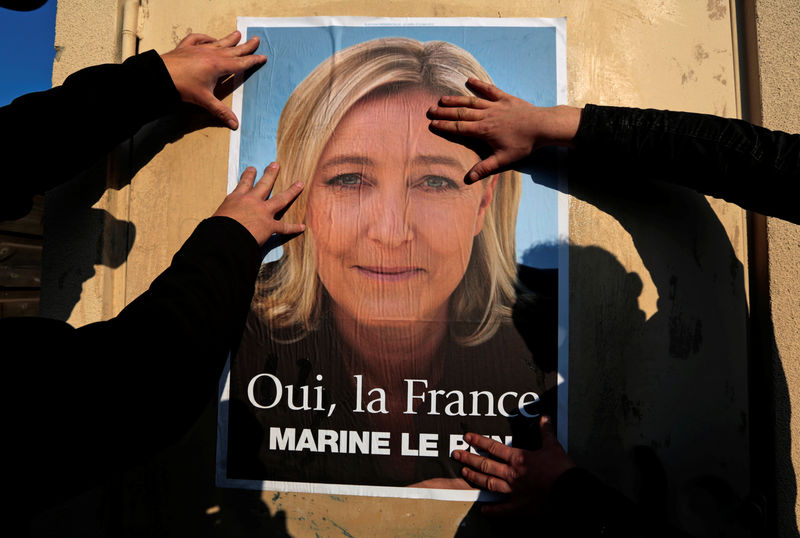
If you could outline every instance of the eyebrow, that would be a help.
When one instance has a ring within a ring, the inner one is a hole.
[[[462,168],[463,164],[455,158],[444,155],[418,155],[411,161],[415,164],[438,164]]]
[[[374,161],[368,157],[360,155],[340,155],[327,160],[321,164],[321,168],[346,164],[350,164],[364,166],[370,166],[374,164]],[[412,164],[425,165],[438,164],[460,168],[464,165],[455,158],[444,155],[417,155],[412,160]]]
[[[323,162],[320,166],[324,168],[334,166],[345,164],[351,164],[363,166],[370,166],[374,164],[371,158],[359,155],[342,155],[334,157]]]

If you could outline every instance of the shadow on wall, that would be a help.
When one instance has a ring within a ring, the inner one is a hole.
[[[681,187],[607,172],[613,163],[602,163],[592,170],[576,165],[570,169],[570,193],[614,217],[628,232],[658,291],[657,311],[646,323],[629,326],[631,306],[624,280],[618,279],[616,288],[598,287],[596,256],[570,258],[571,372],[572,394],[582,394],[584,411],[571,421],[571,447],[574,458],[636,499],[637,481],[614,454],[630,454],[634,446],[649,446],[663,463],[669,480],[664,515],[695,536],[759,536],[773,529],[775,514],[765,516],[764,497],[774,499],[774,492],[764,491],[763,462],[773,456],[791,468],[790,445],[774,446],[770,438],[752,438],[752,421],[768,421],[782,431],[789,431],[789,416],[765,417],[760,411],[773,403],[753,401],[747,395],[756,393],[748,384],[749,362],[768,359],[749,356],[749,325],[744,271],[720,222],[704,197]],[[788,388],[781,370],[782,385],[766,393],[789,408]],[[796,483],[787,488],[793,507],[796,496]],[[776,477],[771,474],[767,487],[775,488]]]
[[[643,282],[637,274],[628,272],[614,255],[598,247],[569,245],[570,343],[570,454],[578,464],[594,472],[656,517],[696,536],[773,536],[777,519],[790,522],[796,497],[788,433],[776,447],[770,434],[754,438],[754,421],[766,421],[782,432],[790,432],[788,390],[782,370],[778,372],[779,386],[766,390],[749,385],[750,362],[768,359],[748,356],[749,313],[747,309],[744,271],[721,224],[704,197],[684,188],[638,177],[622,177],[611,163],[601,163],[590,170],[571,162],[569,193],[614,217],[630,236],[658,291],[657,312],[648,320],[637,305]],[[458,536],[499,535],[531,528],[531,521],[507,520],[500,522],[481,517],[478,510],[471,510],[459,529]],[[525,265],[553,258],[557,245],[537,245],[524,254]],[[791,482],[777,498],[777,474],[762,462],[774,460]],[[786,507],[787,514],[777,513],[773,503]],[[752,401],[749,397],[768,397],[771,401]],[[795,521],[790,535],[798,535]]]
[[[132,222],[118,219],[105,210],[93,208],[107,190],[118,191],[129,184],[131,179],[158,153],[168,144],[179,140],[188,133],[217,124],[207,113],[192,105],[184,105],[180,112],[145,125],[133,138],[117,147],[110,157],[102,160],[73,180],[47,193],[45,209],[42,288],[40,311],[42,317],[67,320],[81,297],[83,284],[95,275],[95,265],[118,268],[126,261],[135,240],[136,228]]]

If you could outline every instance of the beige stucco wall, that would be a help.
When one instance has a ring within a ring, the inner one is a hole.
[[[800,504],[795,493],[800,462],[800,415],[797,411],[800,401],[800,267],[800,227],[777,219],[767,219],[768,255],[768,275],[771,301],[769,311],[774,332],[773,356],[775,386],[788,386],[788,395],[776,400],[776,445],[780,450],[790,448],[792,467],[783,462],[776,461],[777,507],[780,535],[786,535],[794,529],[800,516]],[[760,102],[760,113],[764,127],[795,133],[800,132],[800,0],[757,0],[755,8],[757,37]]]
[[[721,524],[694,510],[710,497],[696,480],[701,472],[719,478],[732,493],[718,508],[726,513],[740,509],[748,493],[747,356],[747,229],[744,212],[736,207],[677,189],[656,186],[624,193],[575,192],[570,204],[570,240],[573,246],[570,272],[571,346],[574,362],[570,452],[576,459],[631,495],[637,472],[635,450],[643,445],[655,455],[670,476],[668,516],[701,536],[722,529],[732,535],[743,534],[729,513]],[[476,0],[401,2],[392,0],[267,2],[251,0],[200,3],[188,0],[144,0],[139,20],[141,48],[166,52],[191,30],[222,36],[235,26],[235,16],[365,15],[404,16],[567,17],[569,103],[579,105],[589,102],[696,111],[729,116],[739,115],[738,76],[729,3],[721,0],[697,2],[629,0],[586,2],[506,0],[499,4]],[[77,325],[109,317],[142,292],[200,220],[210,214],[224,195],[229,133],[207,128],[164,141],[165,147],[136,172],[131,184],[88,197],[71,188],[47,197],[50,211],[45,230],[46,268],[42,308]],[[265,492],[260,499],[268,515],[282,514],[292,535],[331,534],[344,528],[352,534],[453,535],[469,504]],[[217,517],[229,526],[246,505],[262,506],[250,496],[209,489],[202,465],[213,465],[213,408],[183,445],[149,465],[147,472],[161,476],[148,487],[183,491],[160,507],[149,501],[147,492],[130,495],[132,512],[170,510],[178,521]],[[120,59],[121,1],[59,0],[56,43],[62,49],[54,65],[54,83],[83,66]],[[792,395],[797,394],[797,280],[790,275],[797,260],[797,228],[773,220],[769,225],[773,310],[776,344]],[[788,46],[798,47],[796,20],[791,35],[770,25],[791,25],[784,2],[761,2],[759,6],[759,47],[774,51],[773,69],[760,53],[764,103],[776,103],[764,116],[766,126],[797,131],[797,79],[766,79],[768,73],[782,74]],[[117,155],[111,167],[99,166],[84,181],[125,176],[128,164]],[[79,253],[84,268],[78,271],[64,253],[87,241],[99,250]],[[72,219],[66,212],[76,199],[84,206],[86,218]],[[785,494],[780,500],[794,504],[795,498]],[[795,418],[790,431],[800,431]]]

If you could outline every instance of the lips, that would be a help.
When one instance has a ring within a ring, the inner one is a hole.
[[[399,282],[408,280],[416,277],[425,272],[424,269],[417,267],[397,266],[393,267],[373,266],[362,266],[356,265],[354,267],[360,275],[368,279],[386,282]]]

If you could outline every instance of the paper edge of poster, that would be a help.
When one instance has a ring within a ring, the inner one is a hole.
[[[569,424],[568,400],[569,396],[569,203],[566,150],[559,151],[557,202],[558,236],[558,274],[557,295],[559,335],[558,356],[557,411],[557,438],[564,450],[568,452]],[[553,20],[556,30],[556,59],[557,105],[568,105],[567,65],[567,46],[566,17]]]

